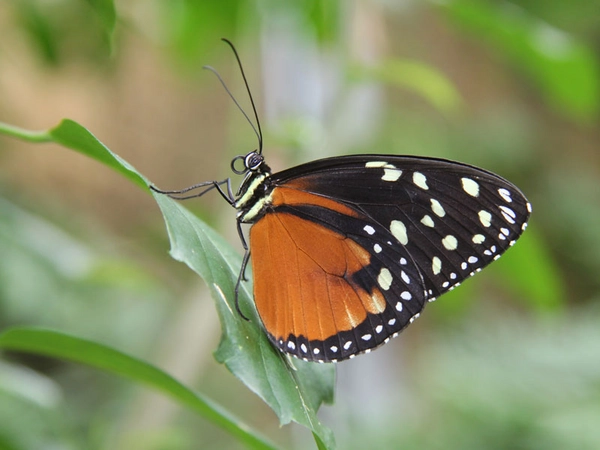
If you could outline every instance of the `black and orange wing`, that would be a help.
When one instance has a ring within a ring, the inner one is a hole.
[[[437,159],[383,155],[364,155],[332,158],[313,162],[271,175],[272,189],[266,213],[251,227],[250,246],[254,276],[254,296],[257,309],[270,339],[283,351],[304,359],[324,362],[343,360],[387,342],[416,318],[427,302],[450,290],[500,256],[524,231],[531,209],[525,197],[515,186],[497,175],[468,165]]]

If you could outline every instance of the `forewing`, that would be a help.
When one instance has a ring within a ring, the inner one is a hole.
[[[274,179],[279,185],[325,197],[349,206],[362,214],[366,221],[380,226],[390,233],[379,236],[378,244],[383,248],[391,232],[394,246],[403,246],[418,269],[424,284],[425,300],[431,301],[478,271],[497,258],[512,245],[525,229],[532,207],[518,188],[506,180],[492,173],[472,166],[440,159],[383,155],[364,155],[326,159],[275,174]],[[388,268],[396,278],[400,268],[394,265]]]

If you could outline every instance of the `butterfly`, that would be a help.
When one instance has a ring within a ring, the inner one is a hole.
[[[253,100],[249,95],[257,123],[258,149],[232,159],[232,172],[245,176],[236,193],[232,192],[230,179],[206,182],[178,191],[155,191],[174,195],[205,187],[200,193],[178,198],[197,197],[215,188],[237,211],[236,221],[245,252],[236,292],[244,276],[246,266],[251,260],[254,282],[254,302],[268,338],[282,352],[310,361],[337,362],[368,352],[395,337],[419,316],[425,305],[451,290],[498,258],[516,242],[526,228],[532,209],[527,199],[516,186],[494,173],[469,165],[438,158],[390,155],[350,155],[317,160],[275,173],[268,166],[262,153],[262,134]],[[241,228],[242,224],[251,224],[248,246]],[[247,82],[235,48],[227,41],[234,51],[247,87]]]

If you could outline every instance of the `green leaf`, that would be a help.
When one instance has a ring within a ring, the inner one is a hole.
[[[38,143],[46,143],[53,142],[74,150],[99,161],[125,176],[140,187],[147,188],[148,184],[147,179],[140,174],[128,163],[112,152],[90,132],[85,128],[73,121],[65,118],[58,126],[46,131],[31,131],[0,122],[0,133],[27,141]]]
[[[152,192],[163,214],[171,242],[171,254],[173,258],[186,264],[200,275],[210,287],[220,317],[222,328],[222,337],[216,356],[217,360],[225,364],[228,369],[272,408],[283,425],[293,421],[308,427],[316,437],[318,445],[332,449],[335,445],[332,432],[319,422],[316,413],[322,402],[332,402],[335,377],[335,366],[306,362],[286,357],[272,346],[263,331],[246,284],[242,284],[239,298],[241,309],[251,320],[246,322],[236,311],[234,300],[234,289],[242,258],[223,238],[174,199]],[[15,137],[37,142],[55,142],[87,155],[111,167],[139,185],[146,187],[150,183],[129,164],[113,153],[82,126],[70,120],[63,120],[60,125],[46,132],[34,133],[0,124],[0,131]]]
[[[140,174],[128,163],[112,152],[90,132],[85,128],[73,121],[65,118],[58,126],[48,131],[49,136],[54,142],[93,158],[119,172],[139,186],[146,188],[148,185],[147,179]]]
[[[152,387],[165,393],[227,431],[250,447],[258,449],[271,449],[276,447],[264,438],[251,431],[249,427],[231,415],[209,399],[194,392],[161,370],[143,361],[104,345],[87,340],[50,330],[27,328],[12,328],[0,334],[0,348],[18,351],[35,353],[89,365],[117,375],[123,376]]]
[[[242,258],[213,230],[206,225],[179,203],[163,195],[155,193],[155,198],[163,213],[171,241],[171,254],[174,259],[184,262],[207,282],[215,299],[222,326],[222,338],[215,356],[218,361],[226,365],[230,371],[259,396],[274,410],[283,425],[293,420],[308,427],[329,447],[333,446],[333,435],[317,420],[316,413],[322,402],[331,402],[335,375],[334,366],[324,365],[289,359],[271,345],[261,327],[259,319],[245,284],[241,285],[239,296],[240,308],[251,321],[246,321],[237,313],[234,302],[234,290]]]

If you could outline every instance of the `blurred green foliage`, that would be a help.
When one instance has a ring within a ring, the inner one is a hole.
[[[515,4],[507,2],[493,3],[469,0],[454,0],[446,4],[446,11],[449,17],[463,29],[470,32],[491,45],[519,69],[528,75],[537,88],[556,111],[569,116],[576,120],[587,120],[592,121],[597,118],[598,109],[600,105],[600,67],[592,49],[573,36],[541,20]]]
[[[81,58],[91,63],[99,61],[105,62],[111,53],[111,40],[115,25],[116,17],[114,2],[110,0],[68,1],[47,2],[35,0],[9,1],[13,7],[14,19],[20,26],[42,61],[53,66],[58,66],[68,63],[71,58]]]
[[[378,447],[408,449],[523,449],[594,449],[598,447],[600,434],[595,425],[600,414],[600,394],[597,383],[600,376],[600,361],[597,357],[600,343],[600,333],[598,328],[599,312],[596,308],[585,313],[567,313],[559,318],[536,324],[502,311],[478,324],[470,324],[461,330],[434,332],[427,339],[429,344],[422,354],[413,378],[413,389],[407,403],[411,406],[382,416],[366,436],[361,434],[339,437],[340,448],[360,449],[373,444],[375,435]]]
[[[119,152],[161,141],[169,163],[150,152],[126,155],[134,165],[158,161],[143,172],[176,184],[190,165],[203,173],[197,181],[222,178],[232,153],[248,150],[248,129],[232,108],[231,122],[218,110],[227,100],[213,78],[199,75],[202,64],[223,66],[232,58],[218,38],[229,37],[239,46],[264,120],[268,160],[284,165],[333,152],[421,154],[461,160],[498,172],[520,186],[535,206],[531,226],[513,250],[479,276],[432,305],[419,324],[377,353],[392,355],[352,389],[341,388],[323,420],[333,428],[340,448],[447,448],[600,449],[598,302],[600,298],[599,108],[600,92],[598,0],[519,0],[505,1],[463,0],[394,3],[374,0],[356,2],[249,0],[205,1],[13,0],[0,5],[3,38],[0,47],[0,120],[30,128],[59,122],[55,106],[42,96],[50,77],[67,80],[54,99],[73,106],[94,72],[102,81],[101,96],[80,116],[107,126],[101,138]],[[128,197],[141,204],[140,190],[122,188],[95,208],[69,202],[69,197],[97,173],[80,170],[74,155],[59,160],[57,149],[12,146],[15,141],[1,138],[0,153],[0,332],[16,325],[44,326],[79,336],[174,370],[160,348],[167,341],[167,356],[183,355],[198,342],[174,338],[168,330],[179,327],[177,313],[187,311],[182,297],[193,296],[195,281],[188,273],[166,261],[164,236],[157,213],[121,201]],[[5,352],[0,363],[0,447],[14,450],[48,448],[236,448],[236,441],[180,411],[141,429],[132,425],[145,413],[140,393],[129,384],[68,363],[18,352]],[[279,431],[276,417],[218,365],[201,362],[190,382],[284,447],[304,448],[315,443],[291,426]],[[124,107],[127,94],[152,79],[156,72],[169,72],[174,89],[162,79],[136,98],[140,105],[130,112]],[[195,205],[216,227],[231,235],[208,197]],[[338,368],[345,373],[364,373],[376,354],[363,356]],[[282,88],[272,81],[280,59],[293,66]],[[328,100],[321,116],[303,104],[314,97]],[[218,131],[227,136],[218,148],[207,148],[204,140]],[[68,167],[48,184],[41,175],[53,165]],[[176,97],[180,89],[186,93],[174,103],[142,103],[147,98]],[[195,144],[185,140],[181,128],[198,127]],[[61,141],[61,137],[31,134],[32,142]],[[374,105],[351,102],[370,95],[379,88]],[[209,111],[198,115],[190,103],[211,104]],[[245,103],[236,72],[230,86]],[[43,81],[34,96],[21,83]],[[344,410],[344,401],[361,397],[360,407]],[[72,184],[61,184],[67,172],[80,175]],[[82,189],[90,203],[103,192]],[[117,160],[113,167],[127,175],[128,169]],[[113,222],[97,225],[113,212]]]

